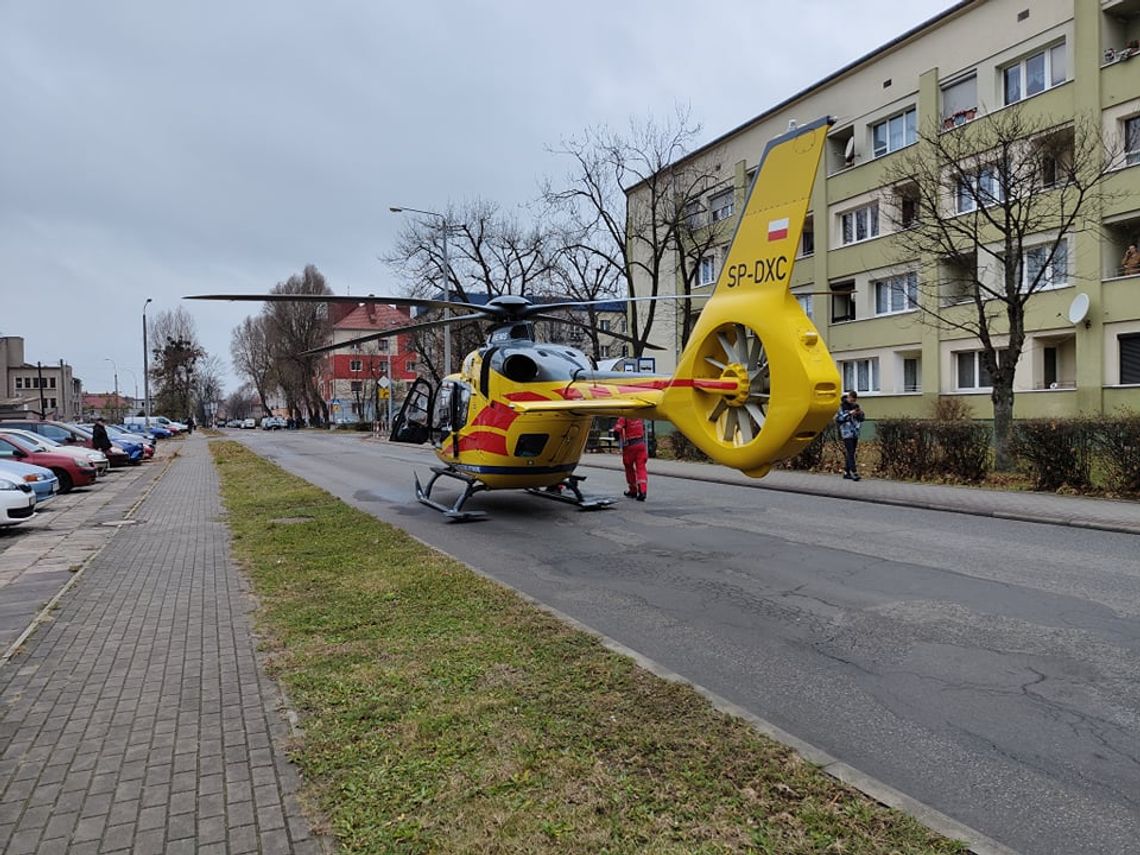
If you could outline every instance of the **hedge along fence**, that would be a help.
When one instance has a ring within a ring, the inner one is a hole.
[[[937,421],[905,419],[881,419],[877,421],[879,452],[879,472],[890,478],[917,480],[936,478],[949,478],[975,484],[984,480],[988,472],[992,437],[989,425],[971,421]]]
[[[1094,469],[1100,474],[1104,488],[1114,493],[1131,494],[1140,493],[1140,414],[1128,412],[1117,416],[1070,419],[1037,419],[1016,422],[1011,437],[1011,451],[1029,470],[1037,490],[1056,490],[1066,486],[1081,491],[1092,486]]]

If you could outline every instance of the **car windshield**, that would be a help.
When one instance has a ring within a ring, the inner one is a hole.
[[[0,431],[0,435],[14,436],[18,441],[41,450],[49,450],[55,447],[60,447],[59,443],[49,438],[37,434],[33,434],[20,430],[14,430],[6,431]]]
[[[92,438],[92,433],[87,429],[81,426],[77,425],[69,425],[68,427],[72,429],[72,430],[88,439]]]

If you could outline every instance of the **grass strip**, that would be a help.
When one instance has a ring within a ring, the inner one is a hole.
[[[327,827],[346,852],[539,853],[951,853],[963,848],[832,779],[784,747],[716,709],[691,688],[662,680],[465,567],[249,452],[239,443],[212,441],[236,556],[248,570],[260,602],[257,617],[271,674],[283,683],[300,716],[304,735],[291,751],[304,776],[307,800],[327,818]]]

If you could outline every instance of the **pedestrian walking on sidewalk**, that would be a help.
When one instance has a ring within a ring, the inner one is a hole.
[[[629,419],[622,416],[615,424],[613,431],[619,442],[622,454],[628,488],[624,495],[639,501],[645,501],[647,493],[647,467],[648,451],[644,421],[640,419]]]
[[[865,416],[858,402],[858,395],[856,391],[850,389],[842,399],[840,409],[835,418],[845,449],[845,467],[844,478],[848,480],[859,481],[860,477],[857,471],[856,455],[860,432]]]
[[[94,449],[103,452],[109,451],[112,446],[110,439],[103,420],[101,418],[97,418],[92,428],[92,445]]]

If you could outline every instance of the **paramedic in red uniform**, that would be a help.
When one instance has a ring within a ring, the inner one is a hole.
[[[647,490],[647,466],[648,452],[644,422],[640,419],[628,419],[623,417],[618,419],[613,429],[621,447],[628,488],[624,495],[645,502]]]

